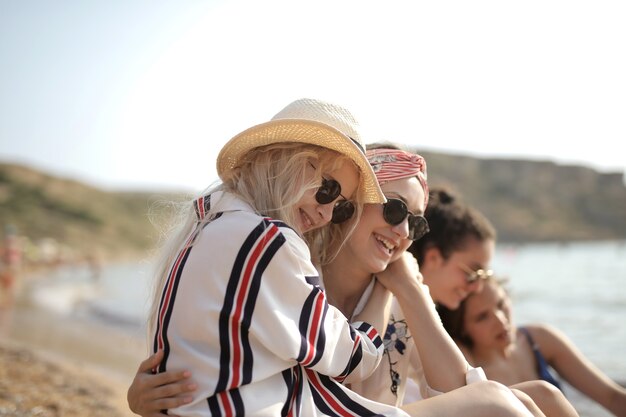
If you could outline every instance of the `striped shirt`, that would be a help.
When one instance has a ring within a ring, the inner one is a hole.
[[[328,415],[341,416],[406,415],[398,409],[370,401],[349,390],[340,383],[347,377],[364,379],[379,365],[383,348],[381,339],[373,327],[365,323],[349,323],[339,310],[329,305],[320,286],[318,273],[311,262],[308,247],[296,232],[283,223],[256,214],[252,208],[232,194],[217,192],[196,202],[197,226],[175,258],[161,294],[156,327],[153,333],[153,350],[164,349],[165,357],[158,371],[187,369],[192,371],[198,386],[193,402],[169,411],[180,416],[306,416]]]

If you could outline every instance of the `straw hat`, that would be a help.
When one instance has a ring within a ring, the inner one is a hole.
[[[288,105],[269,121],[252,127],[238,134],[225,144],[217,158],[217,173],[223,180],[231,170],[237,166],[244,155],[249,151],[254,148],[274,143],[287,142],[298,142],[316,145],[334,150],[341,154],[348,156],[359,168],[361,172],[360,179],[364,202],[369,203],[384,203],[386,200],[379,186],[375,175],[365,155],[365,146],[357,130],[358,124],[352,114],[346,109],[334,104],[313,99],[299,99]]]

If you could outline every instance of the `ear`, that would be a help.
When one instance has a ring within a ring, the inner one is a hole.
[[[425,250],[424,257],[423,265],[419,266],[429,269],[432,268],[437,268],[441,266],[445,259],[442,255],[440,250],[436,247],[432,246]]]

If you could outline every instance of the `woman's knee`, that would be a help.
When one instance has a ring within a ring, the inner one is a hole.
[[[576,416],[578,415],[574,408],[561,391],[553,385],[545,381],[536,380],[515,384],[512,388],[522,391],[529,395],[532,399],[541,409],[545,414],[559,416]]]
[[[472,384],[469,386],[475,386],[475,389],[487,398],[492,409],[504,416],[520,416],[541,415],[531,411],[539,409],[530,397],[523,393],[512,390],[500,383],[493,381],[483,381],[478,383]]]

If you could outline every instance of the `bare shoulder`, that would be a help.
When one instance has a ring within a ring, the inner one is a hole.
[[[564,333],[556,327],[550,324],[544,323],[535,323],[524,326],[529,332],[530,334],[538,343],[542,340],[547,340],[551,338],[560,338],[564,337]]]
[[[568,343],[568,338],[564,333],[554,326],[546,323],[537,323],[535,324],[525,326],[526,328],[544,356],[548,359],[559,353]]]

